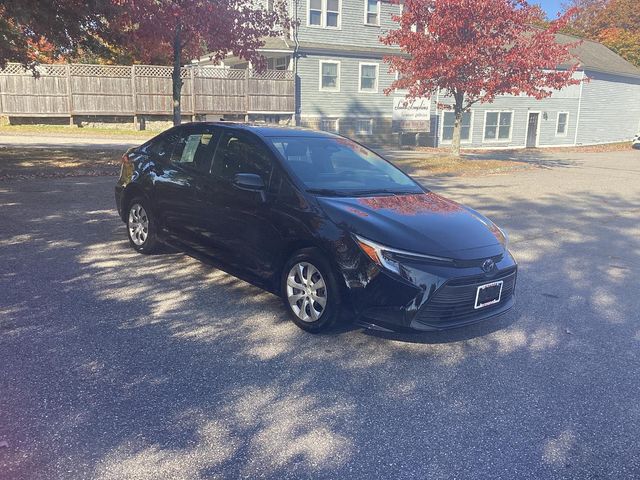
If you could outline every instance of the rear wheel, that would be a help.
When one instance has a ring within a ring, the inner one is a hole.
[[[127,217],[127,231],[130,244],[133,248],[139,252],[147,254],[156,251],[158,246],[155,221],[146,200],[140,197],[136,197],[130,202]]]
[[[310,332],[320,332],[330,327],[335,321],[338,315],[340,304],[339,295],[334,275],[328,263],[316,249],[307,249],[296,253],[289,259],[283,271],[282,288],[284,303],[294,322],[301,328]]]

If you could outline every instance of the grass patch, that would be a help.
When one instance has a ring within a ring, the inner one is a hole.
[[[463,156],[459,157],[447,155],[415,155],[407,156],[400,155],[396,158],[391,159],[395,165],[410,175],[420,177],[446,176],[461,175],[473,175],[504,172],[516,169],[531,168],[529,164],[523,162],[507,160],[485,159],[477,159]]]

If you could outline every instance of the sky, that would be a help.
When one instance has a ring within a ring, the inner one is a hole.
[[[551,20],[557,17],[557,13],[562,10],[562,6],[563,0],[531,0],[530,3],[535,5],[535,3],[540,4],[547,14],[547,15]]]

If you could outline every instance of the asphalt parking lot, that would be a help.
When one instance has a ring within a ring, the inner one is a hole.
[[[382,478],[451,479],[640,479],[640,151],[592,154],[547,154],[537,168],[503,175],[423,180],[432,189],[482,211],[511,233],[513,254],[520,263],[516,308],[509,315],[467,328],[441,333],[405,335],[375,333],[347,323],[324,335],[307,335],[288,321],[278,298],[179,253],[141,257],[127,246],[124,227],[114,209],[113,176],[0,181],[0,479],[11,479]]]

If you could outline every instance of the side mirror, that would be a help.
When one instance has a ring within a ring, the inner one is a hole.
[[[238,189],[256,192],[260,193],[260,199],[263,204],[267,202],[266,188],[263,180],[260,176],[256,174],[243,173],[239,173],[234,175],[233,182],[234,187],[238,188]]]
[[[234,175],[233,182],[234,186],[243,189],[257,191],[261,191],[265,190],[265,185],[263,180],[260,176],[256,174],[243,173],[239,173]]]

